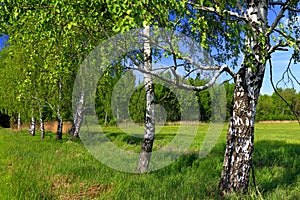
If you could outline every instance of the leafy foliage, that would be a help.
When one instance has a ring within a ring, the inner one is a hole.
[[[274,92],[271,96],[267,95],[264,95],[260,96],[257,107],[257,115],[256,120],[295,120],[295,117],[291,111],[288,105],[280,99],[280,97],[275,93]],[[289,104],[293,106],[293,109],[298,116],[300,115],[300,93],[296,93],[296,91],[292,89],[278,89],[280,94]]]

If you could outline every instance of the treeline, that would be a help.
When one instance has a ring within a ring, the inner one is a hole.
[[[274,92],[271,96],[266,94],[260,96],[258,101],[257,110],[256,120],[260,121],[263,120],[295,120],[295,113],[298,117],[300,114],[300,92],[297,93],[296,90],[292,89],[284,89],[284,90],[279,88],[277,92],[281,95],[280,96]]]
[[[127,71],[122,77],[121,72],[117,72],[107,72],[100,80],[97,88],[96,101],[96,111],[100,124],[109,125],[114,125],[118,122],[129,122],[144,123],[145,119],[146,101],[145,97],[146,93],[144,85],[135,81],[138,77],[131,71]],[[154,84],[154,88],[156,109],[156,120],[158,123],[167,121],[172,122],[181,120],[181,113],[184,112],[176,95],[171,89],[158,82]],[[210,90],[205,90],[200,92],[195,92],[194,99],[189,99],[190,97],[184,100],[187,103],[194,100],[198,102],[199,112],[199,121],[206,122],[210,122],[212,114]],[[230,115],[231,103],[233,97],[234,85],[225,82],[224,86],[228,98],[221,101],[227,101],[225,117],[228,119]],[[188,84],[196,86],[203,85],[209,81],[198,77],[187,79]],[[163,76],[171,76],[171,74],[167,73]]]
[[[95,105],[97,115],[100,124],[109,126],[124,122],[129,122],[144,123],[145,119],[146,102],[145,97],[145,89],[142,83],[136,83],[137,76],[131,71],[125,71],[120,67],[116,67],[107,71],[100,79],[97,87]],[[256,121],[267,120],[295,120],[292,110],[298,115],[300,114],[300,92],[298,93],[293,89],[279,89],[278,92],[281,96],[275,93],[271,95],[261,95],[258,101]],[[181,114],[182,110],[178,100],[174,92],[163,84],[156,83],[154,87],[155,93],[156,115],[158,123],[167,121],[172,122],[181,120]],[[210,122],[212,117],[211,98],[209,90],[205,90],[200,92],[196,92],[195,96],[199,109],[199,121],[204,122]],[[227,83],[223,84],[226,91],[226,99],[222,100],[226,102],[226,112],[225,121],[229,120],[234,88],[234,84]],[[52,110],[44,106],[43,111],[44,121],[52,121],[57,120],[53,116]],[[198,77],[188,79],[188,84],[198,86],[206,83],[210,80],[207,80]],[[72,120],[72,110],[66,106],[63,113],[65,121]],[[1,126],[7,127],[9,123],[9,117],[2,110],[1,119]],[[21,113],[21,120],[25,123],[29,123],[31,117],[26,113]],[[10,126],[17,121],[17,113],[12,113],[10,117]],[[167,72],[165,76],[171,76]],[[286,102],[281,99],[284,98]],[[71,102],[65,104],[71,104]]]
[[[97,87],[95,103],[96,111],[100,125],[116,125],[116,123],[129,122],[144,123],[146,106],[145,94],[145,89],[142,83],[136,83],[137,76],[131,71],[122,71],[121,67],[117,67],[112,70],[108,70],[100,79]],[[267,120],[296,120],[291,109],[298,115],[300,114],[300,92],[298,93],[293,89],[279,89],[278,92],[284,98],[286,102],[283,101],[280,96],[275,93],[271,95],[261,95],[258,101],[256,121]],[[172,122],[181,120],[181,110],[179,102],[174,92],[162,84],[157,83],[154,87],[155,93],[156,115],[158,123],[166,121]],[[199,121],[206,122],[211,121],[211,99],[209,90],[194,93],[199,106]],[[234,84],[225,83],[224,87],[226,91],[226,114],[225,118],[227,122],[230,116],[230,111],[232,107],[232,101],[234,88]],[[53,116],[52,110],[45,106],[43,110],[44,121],[51,121],[56,120]],[[188,79],[188,83],[195,86],[202,85],[209,81],[197,77]],[[64,107],[64,120],[68,121],[72,119],[71,113],[72,113],[71,107]],[[1,119],[1,125],[7,127],[9,118],[2,110]],[[26,112],[20,116],[23,123],[29,123],[30,117]],[[10,117],[10,124],[16,123],[18,113],[13,113]]]
[[[140,123],[144,123],[146,106],[145,94],[145,88],[141,84],[136,86],[134,81],[136,78],[132,72],[127,72],[122,84],[127,86],[119,88],[115,85],[120,79],[121,75],[106,76],[101,79],[98,85],[96,99],[96,111],[100,124],[109,125],[114,125],[118,122],[127,122],[131,120]],[[269,120],[296,120],[295,116],[293,112],[300,116],[300,92],[298,93],[293,89],[277,89],[280,96],[274,92],[271,96],[266,94],[260,96],[258,101],[257,110],[256,121]],[[175,94],[168,88],[161,84],[155,84],[154,88],[155,92],[156,116],[158,122],[163,121],[181,121],[181,108]],[[199,110],[199,121],[203,122],[207,122],[211,121],[211,98],[209,90],[194,93],[196,94]],[[234,88],[234,84],[228,83],[223,84],[226,91],[226,113],[225,120],[228,121],[230,116],[230,111],[232,107],[232,103]],[[201,79],[197,77],[193,79],[189,78],[188,83],[196,86],[205,84],[209,80]],[[128,100],[128,95],[131,98]]]

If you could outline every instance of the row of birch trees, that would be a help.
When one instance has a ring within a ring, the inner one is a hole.
[[[219,189],[222,194],[240,191],[248,192],[251,168],[253,171],[252,156],[254,145],[254,129],[257,104],[267,64],[273,69],[272,62],[272,56],[274,52],[292,50],[290,57],[295,62],[299,61],[299,53],[300,33],[299,18],[300,8],[298,0],[287,0],[283,1],[269,0],[230,1],[174,0],[162,1],[158,0],[144,1],[133,0],[129,1],[118,0],[82,1],[74,3],[67,1],[57,1],[49,0],[37,2],[3,0],[0,5],[0,14],[1,32],[10,36],[9,45],[20,50],[25,59],[18,59],[19,64],[7,75],[12,77],[6,81],[14,81],[17,89],[7,91],[13,98],[17,97],[20,101],[12,101],[19,105],[9,104],[11,112],[19,112],[19,108],[26,109],[29,116],[33,116],[36,110],[50,109],[59,123],[57,134],[57,139],[61,139],[61,124],[63,117],[63,111],[69,101],[74,75],[78,73],[79,64],[95,45],[117,33],[122,33],[137,28],[142,28],[140,34],[142,47],[139,55],[126,55],[133,64],[128,67],[144,73],[146,97],[145,122],[145,133],[137,169],[142,173],[147,171],[151,159],[152,147],[155,137],[155,114],[154,109],[155,99],[153,77],[182,89],[197,91],[205,90],[213,86],[219,76],[225,74],[231,78],[235,85],[233,95],[223,167],[220,180]],[[156,44],[152,37],[151,29],[160,27],[180,32],[194,39],[210,56],[215,62],[205,67],[193,59],[192,55],[180,53],[177,48],[180,44],[168,43],[172,38],[172,34],[166,35],[166,43],[162,45]],[[179,82],[180,69],[189,72],[190,68],[185,66],[192,66],[193,71],[210,71],[213,75],[211,80],[200,85],[193,85]],[[72,134],[78,138],[80,125],[84,116],[84,109],[86,92],[79,92],[74,105]],[[161,52],[165,53],[174,60],[172,65],[166,67],[173,73],[171,79],[153,70],[152,64]],[[237,62],[239,57],[243,57],[241,65]],[[153,50],[154,43],[159,50]],[[292,80],[297,78],[291,75]],[[21,75],[21,79],[16,78]]]

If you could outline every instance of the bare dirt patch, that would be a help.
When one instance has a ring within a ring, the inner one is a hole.
[[[46,131],[49,131],[55,133],[57,132],[58,122],[56,121],[52,121],[50,122],[44,122],[44,127]],[[72,124],[72,122],[66,121],[67,122],[63,122],[63,127],[62,132],[64,133],[68,133],[71,128]],[[20,130],[25,130],[29,128],[29,124],[27,123],[21,125]],[[38,123],[36,123],[36,130],[39,130],[40,128],[40,124]],[[16,131],[18,130],[17,125],[18,124],[14,124],[14,130]]]
[[[85,182],[79,183],[81,184],[75,183],[73,183],[73,177],[69,176],[58,176],[58,175],[51,178],[53,182],[52,189],[52,193],[54,194],[58,194],[58,199],[61,200],[71,200],[92,199],[98,199],[101,194],[109,193],[112,189],[112,187],[108,185],[104,184],[89,184]],[[76,188],[77,187],[79,187],[80,192],[76,193],[70,193],[69,191]]]
[[[269,123],[267,124],[276,123],[287,123],[298,122],[295,120],[269,120],[267,121],[260,121],[257,123]]]
[[[86,190],[79,193],[73,194],[68,194],[60,195],[59,198],[61,200],[73,200],[90,199],[98,199],[98,198],[101,194],[109,192],[113,188],[109,187],[111,186],[105,185],[96,184],[91,186]]]

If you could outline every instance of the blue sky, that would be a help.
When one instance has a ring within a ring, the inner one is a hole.
[[[7,36],[2,36],[4,37],[0,37],[0,50],[4,47],[5,43],[5,41],[7,38]]]
[[[272,55],[273,75],[274,84],[275,84],[281,79],[283,74],[287,67],[289,62],[290,56],[292,54],[292,50],[288,52],[277,52],[273,54]],[[263,84],[261,91],[262,94],[272,94],[273,90],[270,81],[270,70],[269,65],[268,63],[267,67]],[[298,64],[291,64],[291,67],[290,67],[296,78],[298,78],[298,81],[300,81],[300,63],[296,63]],[[300,87],[294,80],[294,85],[295,89],[299,92],[300,91]],[[278,85],[283,88],[290,87],[293,85],[289,84],[286,86],[283,84]],[[285,80],[287,80],[286,77]]]

